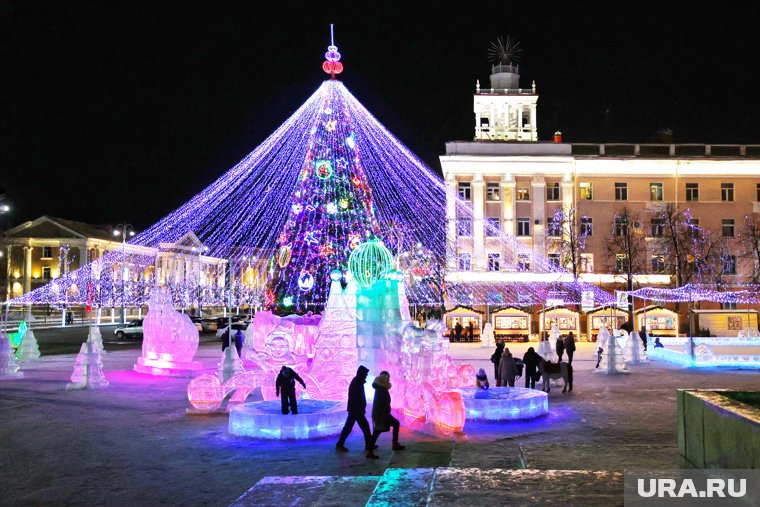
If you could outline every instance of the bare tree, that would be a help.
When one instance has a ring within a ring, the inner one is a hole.
[[[742,248],[741,258],[747,259],[752,262],[751,281],[754,285],[760,283],[760,228],[755,220],[749,216],[745,216],[744,221],[744,226],[739,236],[740,243]]]
[[[643,221],[640,213],[632,211],[625,207],[615,215],[612,222],[612,227],[605,243],[610,270],[623,276],[627,292],[633,290],[636,275],[647,273],[647,248],[643,226]],[[629,321],[633,321],[631,303],[629,299]]]
[[[591,232],[590,223],[586,224],[581,223],[582,217],[578,216],[576,208],[559,208],[550,220],[548,235],[546,241],[547,251],[560,254],[560,262],[563,267],[572,273],[574,280],[578,279],[582,269],[582,259],[581,254],[585,251],[586,239]]]

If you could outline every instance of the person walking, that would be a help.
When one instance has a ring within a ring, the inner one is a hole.
[[[390,379],[390,374],[386,371],[382,371],[374,380],[372,386],[375,390],[372,412],[373,426],[373,431],[370,449],[366,451],[367,458],[377,458],[373,451],[378,438],[381,433],[388,431],[392,428],[393,432],[392,441],[392,449],[395,451],[400,450],[404,450],[405,446],[399,444],[398,440],[399,436],[400,423],[391,413],[391,397],[389,391],[392,386]]]
[[[457,322],[455,326],[455,332],[456,342],[460,342],[461,341],[463,328],[460,322]]]
[[[466,341],[470,342],[474,341],[474,322],[472,320],[469,322],[468,329],[469,329],[468,340]]]
[[[646,332],[646,328],[647,327],[643,326],[640,331],[639,335],[641,340],[643,344],[643,349],[646,353],[647,347],[648,337]]]
[[[496,345],[496,349],[491,357],[491,361],[494,365],[494,377],[496,380],[496,385],[497,387],[502,385],[500,381],[499,370],[500,361],[505,347],[504,342],[498,342]]]
[[[305,389],[306,385],[299,375],[292,369],[286,366],[282,366],[275,383],[276,391],[276,395],[281,397],[281,410],[283,415],[288,415],[288,407],[293,415],[298,414],[295,387],[295,382],[298,381]]]
[[[561,335],[559,335],[556,340],[556,352],[558,356],[558,363],[562,363],[562,357],[564,353],[565,349],[565,347],[563,339]]]
[[[223,352],[227,349],[226,348],[230,346],[230,329],[229,327],[223,332],[222,337],[222,350]]]
[[[525,387],[534,389],[535,387],[538,365],[541,358],[535,351],[533,347],[529,347],[529,348],[523,357],[523,362],[525,366]]]
[[[564,349],[567,354],[568,358],[568,365],[572,365],[573,356],[576,349],[575,338],[572,331],[568,333],[568,334],[564,342]]]
[[[354,423],[358,423],[364,437],[365,445],[365,453],[368,458],[377,458],[372,451],[373,451],[372,437],[368,421],[365,414],[366,410],[366,399],[364,387],[369,370],[365,366],[360,365],[355,376],[350,383],[348,393],[348,401],[347,406],[348,416],[345,423],[336,446],[336,451],[341,452],[348,452],[345,443],[348,436],[353,429]]]
[[[235,334],[234,339],[235,347],[237,351],[239,357],[242,359],[242,350],[244,342],[244,335],[242,330],[238,329],[236,333]]]
[[[499,373],[501,384],[501,386],[505,386],[514,387],[515,378],[517,374],[517,367],[514,358],[508,348],[505,348],[501,357],[499,365]]]

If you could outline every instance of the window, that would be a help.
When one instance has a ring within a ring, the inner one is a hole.
[[[547,222],[547,232],[548,236],[553,237],[560,237],[562,233],[562,222],[561,218],[555,217],[550,217]]]
[[[722,201],[734,201],[734,183],[721,183],[721,195]]]
[[[527,254],[518,254],[518,258],[517,269],[521,271],[529,271],[530,269],[530,256]]]
[[[458,222],[458,228],[457,228],[459,236],[472,236],[472,223],[471,219],[467,218],[465,219],[460,219]]]
[[[581,182],[579,186],[580,186],[580,200],[592,200],[593,198],[592,184],[589,182]]]
[[[499,235],[499,221],[498,217],[485,217],[485,232],[486,236],[494,237]]]
[[[592,218],[583,216],[580,220],[580,232],[581,236],[585,237],[589,237],[593,235],[593,225]]]
[[[698,239],[700,235],[699,220],[700,219],[698,219],[693,218],[688,220],[688,226],[690,229],[690,234],[689,234],[692,239]]]
[[[734,237],[734,219],[722,219],[722,237]]]
[[[662,237],[664,233],[664,219],[658,218],[651,219],[651,225],[650,232],[651,237]]]
[[[530,196],[529,189],[528,187],[523,186],[517,188],[517,200],[520,201],[528,201],[530,200]]]
[[[552,253],[554,254],[549,254],[548,257],[549,265],[554,268],[558,268],[561,266],[560,255],[561,254]]]
[[[48,246],[44,246],[43,248],[42,246],[42,258],[52,258],[52,247]]]
[[[729,275],[736,275],[736,256],[730,255],[722,255],[722,274]]]
[[[628,234],[628,219],[620,217],[615,217],[614,224],[614,233],[616,237],[625,236]]]
[[[665,273],[665,256],[660,254],[656,254],[652,256],[651,264],[652,268],[652,273]]]
[[[722,310],[736,310],[737,308],[737,303],[735,302],[728,302],[724,303],[720,304]]]
[[[556,182],[547,184],[547,201],[560,201],[560,182]]]
[[[615,267],[616,273],[626,273],[628,270],[628,259],[626,255],[622,254],[616,254],[616,262]]]
[[[526,218],[518,218],[517,223],[517,236],[530,236],[530,219]]]
[[[500,271],[500,254],[496,253],[488,253],[488,271]]]
[[[756,184],[756,201],[759,201],[760,203],[760,183]]]
[[[615,182],[615,200],[622,201],[626,201],[628,198],[628,187],[627,183],[623,182]]]
[[[42,278],[46,280],[49,280],[51,277],[51,268],[49,267],[43,267],[42,270]]]
[[[686,183],[686,201],[699,201],[699,187],[698,183]]]
[[[650,183],[650,201],[663,201],[664,196],[663,195],[663,183]]]
[[[582,253],[580,256],[580,271],[584,273],[594,273],[594,261],[593,254],[587,253]]]
[[[460,253],[458,257],[459,265],[459,271],[471,271],[471,255],[468,253]]]
[[[487,194],[486,199],[489,201],[500,201],[500,186],[498,182],[488,182],[487,185]]]
[[[469,201],[471,198],[471,184],[468,182],[458,182],[458,194],[460,199]]]

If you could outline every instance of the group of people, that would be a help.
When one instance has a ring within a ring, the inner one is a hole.
[[[544,358],[535,351],[534,347],[529,347],[521,360],[515,358],[503,342],[497,342],[495,351],[491,357],[491,361],[494,365],[494,376],[497,386],[505,386],[514,387],[516,378],[524,376],[526,388],[534,389],[536,383],[541,377],[539,365]],[[558,363],[562,363],[563,355],[567,353],[567,363],[570,367],[568,371],[572,371],[572,361],[576,346],[574,334],[570,332],[565,338],[559,337],[556,342],[556,350],[558,357]],[[480,380],[479,375],[486,375],[482,368],[475,377],[479,387],[488,383]]]
[[[238,353],[238,356],[242,358],[242,350],[244,342],[244,334],[242,330],[238,329],[235,333],[232,339],[233,339],[235,347]],[[222,350],[223,352],[231,345],[230,340],[230,328],[228,327],[222,335]]]
[[[452,331],[451,341],[458,342],[464,341],[469,342],[474,341],[475,333],[474,324],[471,320],[467,327],[463,327],[461,323],[457,322]]]

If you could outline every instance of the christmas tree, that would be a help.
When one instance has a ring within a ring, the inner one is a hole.
[[[339,86],[332,86],[318,107],[319,111],[311,130],[307,153],[295,189],[287,220],[278,240],[279,246],[271,260],[268,302],[275,312],[282,314],[320,310],[327,301],[331,273],[335,268],[345,272],[350,252],[377,231],[372,195],[362,164],[352,116]],[[336,46],[330,45],[323,68],[333,77],[343,69]]]

